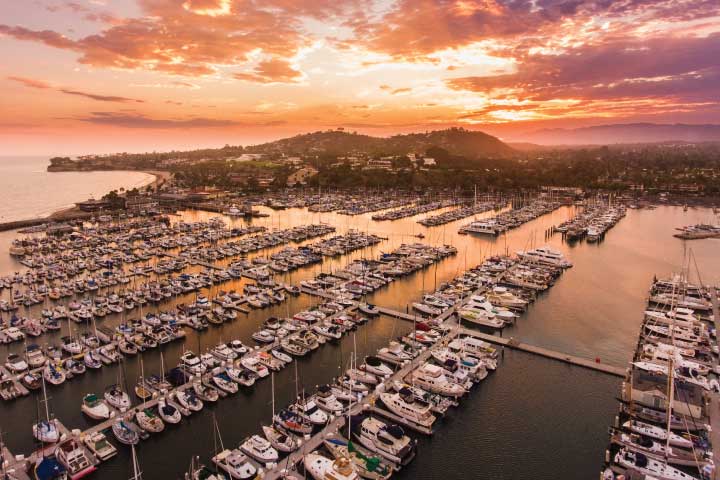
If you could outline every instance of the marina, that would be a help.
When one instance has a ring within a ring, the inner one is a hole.
[[[317,241],[310,238],[301,243],[301,250],[285,249],[282,244],[248,252],[247,260],[240,256],[242,264],[237,264],[235,268],[242,269],[242,276],[256,276],[255,282],[272,280],[274,284],[289,288],[295,285],[301,293],[299,297],[294,297],[284,290],[287,300],[269,309],[268,313],[244,307],[249,312],[244,319],[211,328],[225,329],[233,325],[239,325],[253,318],[267,319],[274,314],[285,318],[289,312],[299,312],[295,304],[308,305],[305,310],[311,312],[318,308],[311,305],[319,299],[328,302],[327,306],[339,301],[350,303],[348,307],[320,322],[319,327],[310,327],[310,331],[317,335],[329,327],[332,332],[333,319],[347,315],[367,315],[362,310],[379,313],[379,318],[370,317],[367,326],[358,326],[358,332],[368,332],[377,328],[372,325],[394,325],[393,318],[405,325],[402,330],[410,329],[410,335],[406,334],[402,338],[411,345],[419,346],[419,340],[424,340],[424,334],[419,330],[415,330],[417,325],[441,325],[447,333],[436,341],[411,363],[415,370],[419,365],[427,363],[431,349],[451,343],[453,338],[457,335],[473,337],[496,346],[502,357],[512,358],[519,354],[535,356],[573,368],[578,367],[612,378],[625,376],[626,368],[612,364],[600,359],[600,355],[579,355],[539,346],[534,342],[517,339],[513,331],[517,328],[518,322],[529,325],[533,323],[536,313],[522,313],[537,309],[536,304],[541,305],[555,295],[553,285],[566,275],[558,276],[559,272],[567,268],[567,272],[573,272],[579,265],[573,254],[571,268],[564,267],[565,263],[533,253],[524,259],[514,255],[506,260],[502,255],[475,257],[479,260],[486,259],[471,269],[464,265],[467,261],[467,255],[462,248],[446,251],[453,254],[446,257],[440,255],[433,261],[424,260],[416,264],[402,256],[409,255],[418,259],[427,256],[427,252],[419,248],[420,243],[407,234],[396,237],[388,229],[372,229],[373,240],[363,232],[366,227],[355,232],[349,231],[345,237],[342,231],[334,233],[337,239],[322,236]],[[407,421],[380,403],[379,394],[398,381],[409,381],[410,369],[401,369],[401,375],[394,374],[383,383],[384,387],[365,397],[351,409],[351,416],[370,414],[384,421],[403,425],[407,430],[416,434],[424,435],[431,432],[426,427]],[[287,458],[277,470],[260,464],[251,459],[251,464],[267,478],[274,478],[290,465],[295,465],[302,472],[302,458],[318,448],[324,456],[330,453],[322,447],[327,438],[346,438],[347,433],[343,428],[348,419],[342,420],[342,414],[310,437],[310,441],[305,443],[305,448]],[[192,273],[198,269],[221,272],[228,268],[237,260],[231,255],[227,257],[203,258],[192,255],[179,256],[171,250],[158,250],[164,254],[145,261],[151,264],[170,260],[174,262],[185,260],[184,270]],[[473,311],[472,315],[465,313],[466,318],[474,317],[484,308],[482,294],[496,302],[504,300],[509,305],[507,313],[491,314],[503,319],[502,335],[498,335],[498,329],[490,326],[496,323],[483,324],[479,327],[462,318],[463,326],[458,326],[456,321],[460,311],[466,312]],[[444,307],[443,296],[452,292],[461,293],[463,290],[446,276],[440,281],[435,279],[437,274],[434,270],[442,267],[446,274],[458,270],[450,270],[442,266],[449,262],[465,274],[453,273],[453,277],[475,285],[472,292],[462,293],[463,300],[449,308]],[[247,280],[241,278],[228,280],[226,285],[201,287],[202,296],[206,296],[211,300],[222,296],[218,288],[222,288],[227,292],[237,288],[236,282],[246,285]],[[90,425],[80,430],[83,439],[99,432],[108,432],[114,420],[108,420],[103,423]],[[128,276],[136,276],[144,281],[150,280],[157,275],[167,276],[153,271],[140,275],[133,273],[134,263],[129,263],[121,269],[116,269],[115,274],[119,276],[124,272]],[[322,262],[300,262],[300,257],[304,255],[303,249],[316,245],[312,254],[326,259]],[[198,333],[185,326],[186,333],[182,341],[184,350],[195,343],[193,339]],[[398,298],[398,289],[408,283],[406,278],[420,277],[423,281],[413,280],[416,290],[408,290]],[[158,396],[135,406],[134,411],[157,408]],[[311,357],[300,357],[299,363],[316,363],[315,356],[329,347],[333,352],[338,346],[323,346]],[[513,292],[517,295],[522,289],[529,306],[512,299],[504,296],[506,291]],[[202,376],[195,380],[208,387],[218,390],[218,395],[222,398],[222,392],[212,382],[212,377]],[[260,344],[256,352],[268,352],[281,345],[281,341],[277,339],[274,343]],[[194,390],[193,381],[166,392],[166,396],[174,395],[187,389]],[[398,471],[398,476],[411,475],[416,468],[415,463],[422,460],[416,460]],[[226,410],[221,406],[227,402],[235,403],[236,394],[226,395],[213,409]],[[445,250],[443,244],[437,245],[442,236],[436,233],[434,239],[431,235],[428,240],[438,246],[435,255]],[[157,365],[152,359],[158,355],[150,350],[143,355],[146,365]],[[132,373],[132,363],[125,359],[126,378],[135,378],[136,373]],[[253,258],[266,259],[270,262],[278,262],[275,269],[269,268],[270,263],[253,263]],[[143,459],[143,451],[153,444],[152,440],[143,442],[139,453],[141,464]],[[432,428],[432,435],[444,435],[444,431],[447,427]],[[171,368],[174,362],[169,351],[162,354]],[[189,416],[193,423],[206,416],[203,412]],[[172,432],[161,433],[162,438],[172,439],[179,434]],[[528,249],[521,244],[516,247],[518,252],[534,252],[534,249]],[[299,262],[297,268],[285,268],[290,266],[290,258]],[[106,366],[110,375],[115,376],[116,367]],[[460,399],[460,403],[473,402],[471,393],[469,397]],[[58,392],[64,392],[63,388],[53,387],[53,396],[57,396]],[[210,351],[191,347],[199,355]],[[143,307],[143,311],[151,311],[155,308],[149,304]],[[171,300],[167,306],[160,307],[166,311],[175,304]],[[328,375],[318,381],[322,383],[332,380]],[[384,278],[384,282],[372,287],[373,282]],[[19,308],[39,309],[45,305]],[[84,274],[73,276],[87,281]],[[202,452],[197,452],[187,456],[189,464],[191,457]],[[300,217],[297,221],[307,221],[310,217]],[[103,472],[107,468],[102,464],[97,467]],[[122,445],[119,445],[120,456],[124,456]],[[240,301],[235,304],[239,307],[246,305]],[[181,422],[176,428],[189,428],[181,426],[186,422]],[[228,239],[220,242],[236,242],[236,240]],[[389,302],[383,298],[397,298]],[[357,245],[357,249],[352,247],[348,248],[350,244]],[[150,367],[150,371],[157,371],[156,367]],[[19,378],[10,373],[9,378]],[[370,301],[374,305],[370,307],[366,306]],[[225,340],[237,337],[225,336]],[[283,375],[282,370],[274,375]],[[307,372],[307,366],[303,366],[303,371]],[[410,216],[407,221],[415,222]],[[166,257],[167,253],[176,257]],[[387,247],[395,245],[394,250]],[[174,400],[175,404],[182,409],[180,405]],[[130,280],[135,284],[139,280]],[[78,382],[77,378],[69,382]],[[100,323],[107,323],[107,318]],[[246,343],[246,336],[241,342]],[[392,329],[400,328],[399,324]],[[259,389],[259,385],[251,388]],[[517,354],[509,353],[516,350]],[[375,251],[375,256],[369,253]],[[98,289],[105,295],[104,290]],[[383,250],[376,250],[380,246]],[[484,382],[492,381],[488,378]],[[114,458],[108,462],[115,462]],[[310,300],[310,304],[304,303]]]

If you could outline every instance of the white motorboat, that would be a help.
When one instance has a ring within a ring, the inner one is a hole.
[[[257,469],[254,467],[245,454],[238,450],[230,450],[226,449],[214,456],[212,460],[218,467],[230,475],[233,479],[240,480],[246,480],[254,478],[257,473]]]
[[[263,464],[273,463],[278,461],[279,456],[278,451],[273,447],[269,441],[259,435],[253,435],[240,444],[240,450],[250,457]]]
[[[402,395],[398,392],[392,393],[384,392],[379,395],[380,399],[387,408],[395,414],[404,418],[413,423],[430,429],[437,418],[432,414],[430,404],[419,400],[412,396],[408,396]]]
[[[117,454],[117,450],[108,440],[104,433],[100,432],[95,432],[88,435],[83,439],[85,444],[91,452],[93,454],[101,461],[105,461],[111,458]]]
[[[381,361],[381,359],[375,356],[369,356],[365,358],[365,363],[359,367],[360,369],[377,376],[382,378],[386,378],[392,375],[393,371],[390,367]]]
[[[9,354],[6,361],[5,366],[10,372],[14,374],[18,374],[24,372],[28,369],[28,363],[23,358],[16,354]]]
[[[407,465],[414,457],[417,443],[406,435],[401,427],[396,425],[388,425],[376,418],[361,416],[351,418],[351,429],[354,435],[360,443],[362,445],[373,453],[377,454],[398,465]]]
[[[312,399],[306,399],[305,401],[301,400],[289,407],[307,421],[315,425],[325,425],[329,419],[328,415],[321,409],[318,406]]]
[[[67,470],[68,478],[75,480],[90,474],[96,470],[95,459],[88,456],[82,444],[73,438],[71,438],[59,444],[55,452],[58,460]]]
[[[543,246],[532,250],[515,252],[521,259],[540,264],[564,268],[568,268],[572,267],[572,263],[566,259],[561,252],[554,250],[547,246]]]
[[[197,397],[192,389],[186,389],[180,390],[180,389],[176,391],[175,397],[177,401],[182,407],[191,411],[192,412],[198,412],[202,410],[204,406],[203,402]]]
[[[105,420],[110,418],[113,414],[106,402],[96,395],[91,393],[84,396],[82,402],[81,411],[90,418],[96,420]]]
[[[425,363],[414,371],[411,375],[415,384],[431,392],[455,398],[465,395],[466,391],[464,387],[452,381],[447,377],[443,368],[429,363]]]
[[[278,429],[276,426],[262,426],[263,433],[272,446],[272,447],[281,452],[288,453],[295,451],[299,446],[299,442],[291,435]]]
[[[344,410],[344,406],[332,392],[332,388],[328,385],[320,385],[318,389],[315,399],[318,406],[327,412],[334,414],[340,414]]]

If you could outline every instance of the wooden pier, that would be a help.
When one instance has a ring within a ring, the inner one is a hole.
[[[581,367],[619,377],[624,378],[626,374],[626,369],[614,366],[559,352],[521,342],[511,337],[509,339],[493,335],[486,334],[478,331],[460,327],[460,333],[470,336],[492,343],[517,350],[541,356],[546,358],[563,362],[572,365]]]

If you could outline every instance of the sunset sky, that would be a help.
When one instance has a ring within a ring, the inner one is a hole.
[[[71,154],[250,144],[303,132],[339,127],[377,135],[460,126],[482,130],[509,140],[522,139],[522,133],[548,128],[645,121],[663,123],[720,123],[720,5],[717,0],[598,0],[508,0],[409,0],[311,0],[25,0],[0,2],[0,112],[0,154]]]

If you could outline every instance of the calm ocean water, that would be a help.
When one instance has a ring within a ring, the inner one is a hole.
[[[383,288],[367,300],[400,310],[427,291],[495,253],[508,252],[546,243],[563,251],[575,264],[504,334],[541,346],[622,366],[630,359],[636,340],[651,278],[676,272],[687,258],[694,258],[704,283],[720,283],[720,240],[681,241],[672,237],[674,227],[709,220],[710,210],[661,207],[656,210],[631,211],[600,243],[568,245],[558,235],[545,242],[544,230],[573,215],[573,207],[564,207],[497,238],[456,235],[457,229],[468,219],[429,229],[414,223],[420,216],[389,222],[372,222],[367,215],[352,217],[294,209],[277,212],[254,222],[279,229],[317,221],[331,223],[342,233],[351,228],[377,233],[389,239],[374,247],[285,275],[284,281],[296,282],[343,266],[356,257],[373,257],[404,243],[417,241],[414,235],[422,231],[428,243],[451,243],[459,249],[458,255]],[[597,478],[608,438],[606,430],[617,410],[619,379],[508,349],[500,367],[441,421],[433,438],[420,438],[419,458],[396,476],[402,479],[574,479]],[[206,463],[213,452],[211,412],[218,418],[226,447],[233,447],[270,419],[270,382],[262,382],[193,416],[142,443],[138,451],[145,479],[180,479],[192,456],[199,455]],[[330,381],[347,361],[354,339],[361,358],[413,327],[410,323],[381,316],[335,345],[327,344],[299,362],[300,388],[314,389],[316,385]],[[317,302],[304,294],[282,305],[257,312],[199,334],[189,331],[185,344],[169,344],[163,350],[165,365],[175,365],[184,348],[199,351],[236,337],[252,345],[251,335],[269,315],[287,316]],[[118,367],[106,367],[51,390],[51,404],[55,415],[71,428],[86,428],[90,423],[80,412],[81,397],[88,392],[99,392],[119,378]],[[0,405],[0,426],[12,451],[29,452],[34,447],[30,430],[36,416],[36,398],[32,396]],[[111,480],[125,480],[131,475],[127,449],[121,449],[121,455],[102,466],[96,477]],[[290,401],[295,395],[294,371],[291,367],[276,375],[276,399],[278,406]],[[20,268],[5,253],[13,233],[0,234],[0,268],[2,275]],[[144,355],[145,374],[160,370],[160,353],[156,350]],[[133,386],[139,373],[138,359],[130,359],[124,369],[128,383]],[[201,212],[184,212],[183,219],[198,220],[214,216]],[[0,347],[0,360],[22,346]],[[102,319],[103,324],[111,327],[120,322],[120,317]],[[241,289],[246,280],[219,287]],[[41,339],[57,343],[64,332]],[[242,224],[242,219],[226,219],[229,223]],[[29,313],[40,315],[37,307]]]
[[[139,187],[149,184],[154,180],[154,176],[140,172],[113,171],[103,172],[58,172],[50,173],[46,171],[49,162],[47,157],[0,157],[0,223],[4,222],[27,219],[48,215],[58,210],[72,206],[76,202],[93,197],[97,199],[114,189]]]

